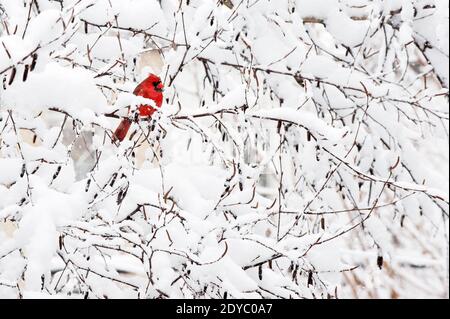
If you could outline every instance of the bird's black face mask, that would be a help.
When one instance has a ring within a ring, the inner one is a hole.
[[[159,92],[163,92],[164,91],[163,86],[161,82],[162,81],[155,81],[157,82],[153,82],[153,84],[155,91]]]

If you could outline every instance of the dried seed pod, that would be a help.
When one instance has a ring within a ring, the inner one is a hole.
[[[59,249],[62,250],[64,242],[64,238],[61,234],[61,236],[59,236]]]
[[[53,180],[55,180],[59,175],[61,171],[62,167],[60,166],[58,166],[56,171],[53,176]]]
[[[299,266],[297,265],[292,273],[292,280],[294,281],[297,276],[298,272]]]
[[[32,171],[31,175],[35,175],[33,174],[37,173],[38,169],[39,170],[41,166],[36,166],[36,168]]]
[[[12,84],[14,81],[17,71],[15,67],[14,67],[11,72],[9,80],[8,85],[12,85]]]
[[[23,178],[25,174],[26,170],[26,165],[27,164],[23,163],[21,172],[20,177],[21,178]]]
[[[32,61],[30,67],[30,72],[33,72],[36,66],[37,60],[38,55],[35,52],[32,56]]]
[[[91,182],[91,179],[88,179],[86,184],[85,191],[86,192],[88,192]]]
[[[113,187],[117,178],[117,174],[118,176],[117,172],[115,173],[114,173],[111,179],[110,186],[111,187]]]
[[[313,272],[311,271],[309,271],[308,276],[308,281],[307,286],[313,285]]]
[[[382,256],[378,256],[377,260],[377,264],[380,269],[382,269],[384,260]]]
[[[25,82],[27,80],[29,71],[29,65],[25,65],[25,69],[24,69],[22,81]]]

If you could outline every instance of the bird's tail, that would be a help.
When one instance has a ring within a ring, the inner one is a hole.
[[[120,123],[113,135],[112,140],[114,142],[118,141],[121,142],[124,140],[127,134],[132,122],[129,118],[124,118]]]

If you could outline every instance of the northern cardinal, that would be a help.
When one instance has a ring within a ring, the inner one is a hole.
[[[147,98],[153,100],[158,108],[162,107],[163,99],[163,91],[164,87],[159,77],[151,73],[146,79],[135,88],[133,94]],[[132,121],[130,118],[124,118],[120,123],[114,133],[113,138],[113,142],[118,141],[122,142],[125,138],[131,125]],[[140,105],[138,111],[139,109],[139,116],[145,118],[150,118],[156,110],[152,106],[146,105]]]

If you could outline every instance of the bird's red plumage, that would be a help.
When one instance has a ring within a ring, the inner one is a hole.
[[[133,93],[138,96],[153,100],[155,103],[156,107],[160,108],[163,103],[163,85],[159,77],[151,73],[146,79],[137,86]],[[117,128],[113,136],[113,141],[123,141],[125,138],[131,125],[131,120],[125,117],[121,122]],[[155,108],[149,105],[139,105],[139,117],[151,117],[155,111]]]
[[[160,78],[152,74],[145,80],[137,86],[133,93],[136,95],[141,96],[145,98],[153,100],[158,108],[162,107],[163,100],[163,96],[162,92],[163,86],[161,82]],[[139,110],[140,116],[147,117],[154,114],[155,110],[152,106],[146,105],[140,105]],[[156,86],[155,83],[159,83]]]

